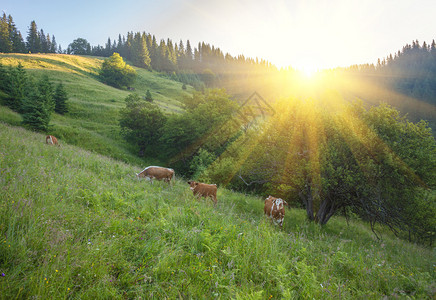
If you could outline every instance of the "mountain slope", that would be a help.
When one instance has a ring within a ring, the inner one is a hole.
[[[50,133],[71,144],[122,160],[139,163],[140,161],[136,156],[131,154],[132,150],[119,136],[118,111],[125,106],[124,100],[132,91],[119,90],[101,83],[97,78],[98,70],[103,60],[99,58],[57,54],[0,54],[0,64],[14,67],[21,63],[28,73],[37,78],[47,74],[53,83],[63,82],[69,97],[69,104],[70,112],[64,116],[53,113],[51,124],[52,128]],[[183,98],[191,96],[193,91],[192,86],[183,91],[181,83],[166,78],[158,73],[136,68],[138,78],[133,86],[134,92],[144,97],[148,89],[151,93],[155,103],[169,113],[183,112],[182,104]],[[17,126],[21,120],[20,116],[7,108],[0,106],[0,120]]]
[[[335,217],[324,227],[305,222],[305,211],[297,209],[287,210],[283,230],[270,225],[263,216],[263,203],[260,199],[218,188],[218,207],[213,206],[210,200],[195,200],[187,184],[178,178],[171,188],[162,182],[137,181],[134,175],[140,168],[98,155],[64,143],[60,148],[44,144],[44,135],[0,123],[0,268],[0,293],[3,298],[129,298],[218,298],[261,299],[280,298],[351,299],[362,298],[379,299],[385,296],[408,296],[421,299],[434,297],[435,286],[434,253],[430,250],[393,238],[386,230],[383,241],[377,241],[368,227],[361,222],[352,219],[348,227],[343,218]]]

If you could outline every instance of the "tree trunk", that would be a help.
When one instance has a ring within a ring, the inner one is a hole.
[[[300,198],[303,202],[306,208],[306,210],[307,216],[310,221],[314,221],[315,220],[313,210],[313,197],[311,192],[310,185],[308,185],[306,189],[306,193],[305,193],[302,191],[299,192],[299,196]]]
[[[334,201],[331,201],[327,198],[323,200],[317,213],[316,216],[315,220],[321,225],[325,225],[329,220],[335,213],[337,211],[337,207],[335,205]]]

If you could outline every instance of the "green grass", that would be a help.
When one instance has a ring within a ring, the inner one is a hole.
[[[103,59],[94,57],[54,54],[0,54],[0,63],[6,66],[16,67],[20,62],[29,74],[37,78],[47,74],[53,83],[63,82],[69,97],[69,104],[70,112],[64,116],[53,114],[51,123],[52,127],[49,133],[57,136],[60,140],[80,147],[130,163],[140,164],[142,160],[137,157],[135,152],[121,137],[119,133],[119,110],[125,106],[124,100],[132,91],[121,90],[108,86],[98,81],[97,74]],[[193,87],[182,91],[182,83],[166,79],[158,73],[148,71],[144,69],[135,68],[138,73],[138,77],[133,87],[140,96],[145,96],[147,89],[151,92],[155,103],[168,113],[179,113],[183,111],[182,102],[184,98],[192,95]],[[0,121],[15,125],[20,125],[21,117],[5,107],[0,106]]]
[[[137,181],[133,173],[142,169],[63,143],[60,148],[45,144],[43,135],[0,123],[0,275],[0,299],[26,298],[128,299],[176,299],[230,299],[377,299],[390,298],[435,299],[435,251],[394,238],[382,229],[383,240],[378,241],[364,223],[352,219],[348,227],[344,218],[334,217],[324,228],[307,222],[304,211],[296,209],[287,210],[283,230],[269,224],[263,216],[263,203],[260,199],[219,188],[217,208],[208,200],[196,200],[183,180],[179,177],[171,187],[162,182]]]

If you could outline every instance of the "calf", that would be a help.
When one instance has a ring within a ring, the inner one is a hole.
[[[139,181],[140,176],[141,177],[148,178],[151,182],[152,184],[154,178],[158,180],[163,180],[168,183],[170,183],[175,173],[173,169],[156,166],[149,166],[139,173],[135,173]]]
[[[55,145],[60,146],[58,142],[57,138],[51,135],[47,135],[46,138],[46,143],[50,145]]]
[[[206,197],[211,197],[214,203],[215,206],[217,202],[217,188],[216,184],[209,184],[201,183],[193,181],[188,181],[189,186],[190,184],[190,189],[192,190],[194,195],[198,197],[198,198],[203,197],[208,198]]]
[[[284,217],[285,215],[284,204],[288,205],[286,204],[288,203],[280,198],[277,198],[270,196],[269,197],[265,199],[264,212],[273,222],[275,224],[277,224],[282,228]]]

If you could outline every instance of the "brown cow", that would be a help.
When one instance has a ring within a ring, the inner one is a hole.
[[[163,180],[168,183],[170,183],[175,173],[173,169],[156,166],[149,166],[139,173],[135,173],[139,181],[140,176],[141,177],[148,178],[151,182],[152,184],[154,178],[158,180]]]
[[[209,184],[201,183],[193,181],[188,181],[189,186],[190,184],[190,189],[192,190],[194,195],[198,197],[198,198],[203,197],[208,198],[206,197],[211,197],[215,205],[216,205],[217,201],[217,188],[216,184]]]
[[[55,145],[60,146],[60,144],[58,142],[57,138],[51,135],[47,135],[46,138],[46,143],[50,145]]]
[[[272,196],[269,196],[269,197],[265,199],[264,212],[273,222],[275,224],[277,224],[282,228],[284,218],[285,214],[284,204],[288,205],[286,204],[288,203],[280,198],[276,198]]]

